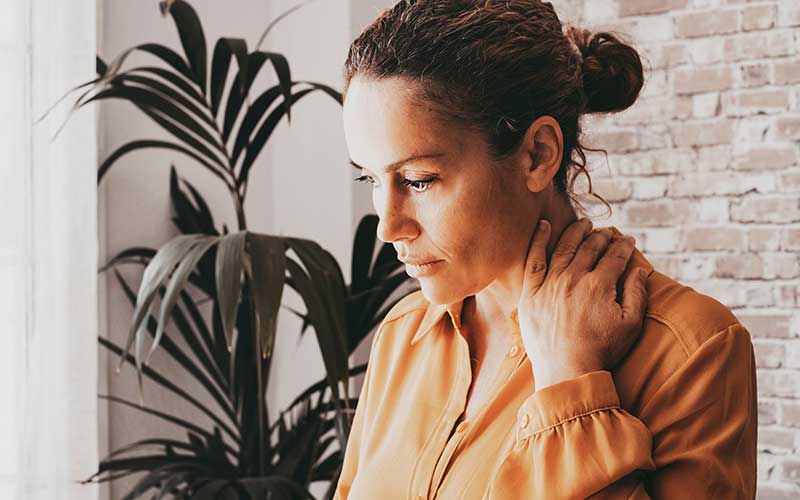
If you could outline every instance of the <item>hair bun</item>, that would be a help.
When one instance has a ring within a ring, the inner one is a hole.
[[[643,85],[643,69],[640,57],[635,49],[610,32],[598,32],[593,34],[588,29],[569,26],[564,34],[576,45],[582,56],[581,68],[584,91],[587,98],[587,109],[591,112],[617,112],[628,108],[635,102]]]

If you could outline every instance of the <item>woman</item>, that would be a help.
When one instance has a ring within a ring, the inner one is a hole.
[[[578,120],[583,113],[623,111],[635,101],[643,82],[642,66],[635,50],[610,34],[563,28],[550,4],[529,0],[493,2],[402,0],[374,21],[352,44],[345,67],[344,129],[352,162],[372,188],[373,203],[380,218],[378,237],[392,244],[422,288],[394,305],[376,332],[335,495],[339,499],[538,499],[755,498],[757,416],[755,365],[750,335],[724,305],[657,272],[627,238],[614,228],[592,230],[590,222],[575,215],[570,178],[586,170]]]

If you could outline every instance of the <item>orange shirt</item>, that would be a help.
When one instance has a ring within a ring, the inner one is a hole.
[[[596,371],[537,390],[514,310],[503,329],[514,341],[497,374],[493,392],[473,419],[452,427],[464,410],[472,376],[468,345],[459,328],[463,301],[447,305],[430,304],[419,290],[405,297],[392,308],[376,331],[334,499],[342,500],[449,499],[519,500],[524,499],[754,499],[756,484],[757,398],[755,358],[749,333],[723,304],[654,270],[642,254],[636,249],[624,275],[636,267],[648,268],[648,306],[642,334],[624,360],[612,371]]]

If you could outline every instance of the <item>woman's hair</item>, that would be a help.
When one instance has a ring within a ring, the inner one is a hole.
[[[480,131],[487,141],[492,160],[496,162],[508,157],[519,145],[528,126],[540,116],[550,115],[560,124],[564,142],[564,155],[553,181],[557,189],[580,206],[573,190],[574,181],[580,173],[586,175],[590,193],[611,209],[607,202],[592,191],[584,150],[599,151],[582,145],[579,118],[583,113],[604,113],[622,111],[634,103],[643,84],[642,62],[635,49],[610,32],[593,33],[573,26],[564,29],[550,2],[531,0],[401,0],[383,13],[351,43],[344,67],[344,93],[355,75],[369,79],[404,77],[417,84],[413,88],[449,125]]]

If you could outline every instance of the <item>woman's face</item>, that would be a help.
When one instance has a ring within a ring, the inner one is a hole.
[[[477,132],[452,128],[442,123],[430,109],[421,105],[403,79],[389,78],[376,81],[354,78],[347,92],[343,111],[345,136],[351,159],[357,166],[356,175],[364,175],[371,184],[373,205],[380,220],[377,237],[393,244],[401,260],[422,261],[441,260],[421,275],[418,267],[406,265],[406,272],[418,278],[424,295],[431,303],[449,304],[476,293],[495,282],[524,267],[524,260],[532,232],[541,212],[541,197],[527,188],[525,162],[514,159],[503,165],[491,165],[486,143]],[[391,165],[398,167],[389,172],[383,170]]]

